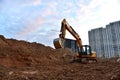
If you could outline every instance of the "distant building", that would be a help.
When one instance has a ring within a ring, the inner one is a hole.
[[[73,52],[78,52],[78,48],[77,41],[72,39],[65,39],[64,47],[66,48],[70,48]]]
[[[113,57],[117,57],[119,56],[120,58],[120,21],[115,21],[117,22],[113,22],[105,26],[107,27],[103,28],[102,27],[100,28],[93,29],[88,32],[89,38],[89,43],[92,48],[92,50],[96,51],[97,52],[97,56],[99,57],[108,58]]]

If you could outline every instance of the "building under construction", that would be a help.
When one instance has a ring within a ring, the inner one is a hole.
[[[120,21],[115,21],[117,22],[113,22],[105,26],[107,27],[103,28],[102,27],[100,28],[93,29],[88,32],[89,36],[89,43],[93,50],[97,52],[97,56],[100,57],[106,58],[117,57],[119,56],[120,58]]]

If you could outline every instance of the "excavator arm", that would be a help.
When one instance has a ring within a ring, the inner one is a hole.
[[[77,33],[75,31],[67,22],[64,18],[61,24],[61,28],[60,32],[62,33],[59,34],[59,38],[58,38],[54,40],[54,45],[56,49],[60,48],[64,48],[64,43],[66,34],[66,30],[68,30],[76,40],[81,51],[82,49],[82,43],[81,39]]]

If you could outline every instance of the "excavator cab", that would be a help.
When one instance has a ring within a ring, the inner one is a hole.
[[[97,62],[96,56],[96,52],[95,52],[91,50],[91,46],[87,45],[82,45],[82,50],[80,51],[79,49],[78,55],[80,55],[76,57],[79,57],[80,61],[83,59],[85,59],[89,61],[90,60]]]
[[[81,52],[80,50],[79,53],[81,55],[91,55],[91,47],[88,45],[83,45],[82,48]]]

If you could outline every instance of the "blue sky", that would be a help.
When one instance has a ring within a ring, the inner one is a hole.
[[[120,0],[0,0],[0,34],[3,35],[8,38],[14,38],[20,40],[24,40],[32,42],[36,42],[41,43],[47,46],[53,46],[53,39],[57,38],[58,37],[61,25],[61,22],[63,18],[66,18],[67,22],[71,25],[80,36],[83,42],[83,44],[88,44],[88,31],[95,28],[102,27],[103,27],[111,22],[120,20]],[[66,37],[69,38],[74,39],[68,32],[67,33]]]

